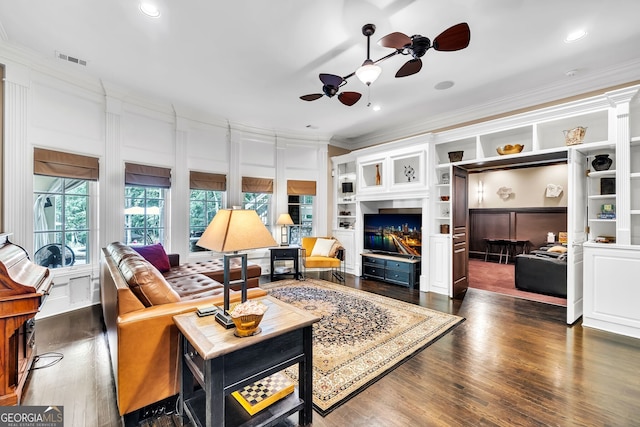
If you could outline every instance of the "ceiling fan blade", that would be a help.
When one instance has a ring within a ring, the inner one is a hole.
[[[447,29],[436,37],[433,42],[433,49],[440,51],[454,51],[464,49],[469,45],[470,39],[470,29],[467,23],[461,23]]]
[[[387,35],[380,39],[378,43],[383,47],[398,49],[402,49],[406,45],[411,44],[411,38],[404,34],[399,32],[395,32]]]
[[[318,75],[320,79],[324,85],[333,86],[337,88],[338,87],[343,83],[344,79],[342,77],[335,75],[322,73]]]
[[[338,99],[345,105],[350,106],[354,105],[361,97],[362,96],[360,93],[356,92],[343,92],[338,95]]]
[[[409,76],[414,74],[420,71],[422,67],[422,60],[418,58],[416,59],[412,59],[406,62],[397,72],[395,76],[397,78]]]
[[[319,93],[315,94],[311,94],[300,96],[300,99],[307,101],[311,101],[316,100],[322,97],[324,95],[322,94]]]

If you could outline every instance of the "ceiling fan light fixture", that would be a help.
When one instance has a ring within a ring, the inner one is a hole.
[[[373,63],[372,59],[368,59],[354,72],[360,81],[368,86],[372,83],[378,78],[382,71],[381,67]]]
[[[143,1],[139,4],[139,8],[142,13],[146,16],[153,18],[158,18],[160,15],[160,11],[157,5],[147,1]]]

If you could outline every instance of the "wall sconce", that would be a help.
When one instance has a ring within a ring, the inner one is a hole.
[[[284,213],[279,215],[276,225],[281,225],[281,246],[288,246],[288,226],[294,224],[291,217],[288,213]]]
[[[480,206],[483,202],[484,192],[484,186],[483,181],[480,180],[478,183],[477,190],[478,203]]]

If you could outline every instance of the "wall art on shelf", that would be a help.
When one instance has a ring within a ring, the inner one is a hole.
[[[616,185],[615,178],[601,178],[600,187],[600,194],[603,195],[611,195],[616,193]]]

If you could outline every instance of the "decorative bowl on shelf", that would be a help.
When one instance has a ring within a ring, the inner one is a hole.
[[[579,126],[572,129],[563,131],[565,138],[565,142],[567,146],[575,145],[580,144],[583,142],[586,132],[586,127]]]
[[[450,197],[451,196],[445,195],[441,195],[443,196],[440,196],[441,201],[449,201]]]
[[[451,151],[453,152],[448,152],[448,155],[450,162],[458,162],[462,160],[464,151]]]
[[[515,154],[519,153],[523,150],[524,146],[525,145],[518,144],[512,145],[508,144],[501,147],[496,148],[496,151],[501,155]]]

